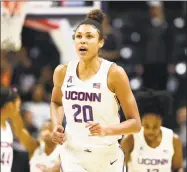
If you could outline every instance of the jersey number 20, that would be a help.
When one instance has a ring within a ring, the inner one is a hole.
[[[81,107],[81,106],[77,104],[73,104],[75,105],[72,105],[72,109],[76,109],[76,112],[74,114],[74,118],[75,122],[81,123],[83,122],[87,123],[89,121],[93,121],[93,114],[92,107],[88,105],[85,105]],[[83,117],[80,116],[80,114],[83,114]]]

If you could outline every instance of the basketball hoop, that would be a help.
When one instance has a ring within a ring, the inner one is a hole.
[[[7,51],[19,51],[22,45],[21,44],[21,34],[22,30],[26,15],[26,2],[22,2],[4,1],[5,2],[1,2],[1,49]]]

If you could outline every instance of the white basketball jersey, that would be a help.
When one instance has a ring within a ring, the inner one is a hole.
[[[42,142],[40,142],[40,146],[36,149],[32,157],[31,156],[30,165],[30,172],[42,172],[41,167],[41,166],[52,167],[54,166],[59,159],[59,157],[60,156],[56,155],[54,157],[53,152],[49,155],[48,156],[45,152],[45,144]],[[54,153],[56,153],[55,151],[54,149]]]
[[[104,126],[119,124],[120,120],[118,113],[119,107],[116,100],[115,94],[110,91],[107,85],[107,78],[109,69],[112,63],[106,60],[102,59],[102,62],[99,71],[91,78],[89,80],[83,81],[79,79],[76,73],[77,66],[80,61],[73,61],[69,63],[67,69],[66,74],[62,88],[63,96],[62,100],[67,124],[66,123],[67,142],[71,143],[75,145],[91,147],[96,146],[107,145],[111,144],[116,143],[119,138],[115,136],[105,137],[97,137],[89,136],[90,134],[89,129],[85,127],[88,121],[92,121],[97,122]]]
[[[151,147],[147,145],[146,140],[145,142],[143,127],[142,129],[139,133],[135,134],[133,134],[134,140],[134,148],[131,154],[130,161],[128,165],[128,172],[171,172],[172,162],[172,158],[174,153],[173,142],[173,131],[164,127],[161,127],[162,133],[162,140],[159,146],[155,148],[151,148]]]
[[[13,142],[13,136],[11,128],[9,123],[7,121],[6,123],[6,129],[2,129],[1,127],[1,160],[0,158],[1,164],[1,169],[0,171],[3,172],[11,172],[12,165],[13,159],[13,146],[12,148]]]

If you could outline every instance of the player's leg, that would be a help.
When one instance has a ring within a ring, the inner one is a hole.
[[[107,159],[105,164],[107,165],[103,166],[103,169],[101,169],[101,172],[126,172],[125,161],[124,153],[120,147],[117,151],[117,153],[115,153],[112,155],[111,155],[109,159]]]
[[[81,165],[79,162],[79,161],[71,150],[67,149],[64,147],[61,151],[60,155],[61,165],[61,172],[87,172]]]
[[[87,172],[84,168],[77,164],[70,164],[72,165],[69,164],[64,166],[63,164],[61,167],[61,172]]]

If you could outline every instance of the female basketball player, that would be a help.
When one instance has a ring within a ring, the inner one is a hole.
[[[137,94],[137,102],[140,112],[143,116],[142,117],[142,124],[143,126],[141,131],[137,134],[129,135],[121,140],[121,144],[126,156],[126,164],[128,168],[128,172],[183,172],[182,168],[183,164],[182,147],[181,142],[178,136],[171,130],[162,126],[162,117],[168,114],[171,109],[171,98],[166,92],[162,91],[153,92],[152,90],[148,92],[141,92]]]
[[[12,102],[17,98],[18,94],[14,90],[5,88],[7,89],[1,87],[0,90],[0,106],[1,124],[1,155],[0,159],[1,165],[1,172],[11,172],[12,165],[13,159],[13,150],[12,146],[13,142],[13,136],[12,131],[10,125],[7,120],[8,120],[11,115],[12,115],[11,110],[12,109],[16,110],[15,106],[17,106],[17,104],[16,103],[14,107]]]
[[[118,141],[121,135],[139,132],[141,128],[141,122],[135,99],[129,85],[129,81],[127,76],[123,69],[115,64],[108,61],[98,56],[98,53],[104,44],[104,37],[102,27],[102,23],[105,15],[99,10],[93,10],[87,15],[86,19],[81,22],[76,29],[73,37],[75,42],[76,51],[80,59],[71,62],[67,65],[60,65],[55,69],[54,76],[54,87],[52,92],[51,105],[51,116],[54,127],[52,138],[55,143],[63,144],[61,153],[65,158],[62,157],[61,161],[64,172],[117,172],[122,171],[123,165],[123,160],[124,156],[119,148]],[[121,123],[118,116],[118,108],[117,97],[122,107],[127,120]],[[67,123],[65,134],[61,124],[64,117],[65,113]],[[59,108],[63,109],[63,113],[59,114]]]
[[[19,114],[18,113],[13,115],[12,114],[11,118],[13,121],[12,126],[13,124],[13,129],[15,134],[26,149],[29,153],[30,161],[30,172],[48,172],[46,171],[55,172],[60,172],[60,166],[59,155],[57,151],[56,153],[56,145],[52,140],[51,136],[52,132],[52,125],[50,121],[46,122],[43,126],[41,130],[40,136],[40,140],[37,140],[33,138],[23,126],[23,122]]]
[[[5,100],[11,100],[11,102],[7,104],[2,108],[1,125],[2,130],[1,131],[1,162],[3,170],[0,171],[4,172],[8,172],[12,170],[11,169],[12,160],[13,155],[12,150],[12,146],[13,138],[10,127],[7,122],[6,124],[4,119],[8,120],[6,119],[12,120],[12,127],[15,134],[26,149],[29,153],[30,159],[30,171],[33,172],[48,172],[46,171],[55,172],[59,172],[60,170],[60,164],[58,160],[58,156],[54,151],[56,147],[56,144],[52,142],[51,138],[52,126],[51,122],[48,122],[42,127],[40,137],[41,142],[33,138],[24,127],[23,122],[20,115],[20,104],[21,102],[19,97],[17,93],[12,91],[11,89],[3,89],[4,100],[0,102],[8,102]],[[7,129],[5,131],[5,125]]]

